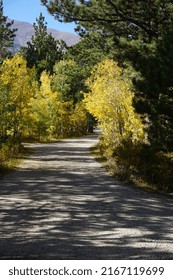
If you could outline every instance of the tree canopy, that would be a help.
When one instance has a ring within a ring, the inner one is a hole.
[[[123,73],[123,69],[118,66],[117,63],[110,59],[106,59],[95,67],[91,77],[87,80],[87,84],[90,89],[89,93],[85,95],[85,102],[88,110],[95,116],[98,121],[103,133],[106,145],[111,145],[113,149],[120,145],[121,145],[122,141],[131,141],[133,142],[142,140],[144,135],[143,130],[143,126],[140,119],[139,115],[136,114],[132,105],[133,93],[131,90],[131,83]]]
[[[53,90],[58,91],[61,93],[62,100],[67,101],[73,100],[74,104],[81,100],[81,94],[80,92],[83,86],[83,82],[84,78],[77,63],[73,60],[62,60],[58,62],[57,62],[54,67],[54,72],[52,80],[52,86]]]
[[[81,0],[40,0],[47,8],[50,13],[57,19],[64,22],[71,22],[73,21],[79,24],[84,28],[89,29],[93,28],[102,32],[110,33],[111,35],[122,36],[128,38],[143,39],[141,40],[150,41],[154,38],[159,38],[170,23],[170,19],[173,9],[173,5],[172,1],[166,0],[117,0],[87,0],[89,1]]]
[[[0,132],[0,138],[10,138],[14,141],[21,141],[21,136],[24,130],[27,126],[30,112],[30,99],[34,94],[36,87],[34,80],[34,70],[27,68],[26,61],[20,56],[16,54],[13,58],[9,58],[5,59],[0,69],[0,86],[1,90],[0,101],[0,125],[1,123]]]
[[[98,1],[94,0],[72,0],[42,0],[42,2],[53,16],[60,21],[69,22],[75,21],[78,25],[77,29],[84,38],[89,37],[91,33],[99,34],[104,52],[108,46],[113,59],[118,61],[122,65],[130,69],[130,74],[135,86],[134,105],[137,112],[142,113],[146,129],[149,135],[150,144],[159,149],[172,149],[173,145],[172,104],[172,51],[171,49],[172,43],[173,9],[173,2],[169,0],[102,0]]]

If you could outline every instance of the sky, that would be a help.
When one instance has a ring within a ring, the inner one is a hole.
[[[47,23],[47,27],[55,29],[61,31],[75,33],[74,30],[75,25],[70,23],[71,24],[67,23],[66,24],[58,22],[58,21],[54,19],[54,17],[50,15],[47,11],[46,7],[42,5],[40,0],[3,0],[3,6],[4,16],[8,16],[11,19],[28,22],[32,24],[36,22],[36,18],[38,18],[41,11]]]

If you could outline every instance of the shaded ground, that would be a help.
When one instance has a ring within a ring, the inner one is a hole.
[[[89,148],[98,141],[95,135],[75,139],[65,140],[61,142],[48,144],[32,144],[35,153],[15,172],[7,175],[0,183],[0,259],[90,259],[173,259],[173,200],[156,194],[152,194],[121,184],[107,174],[103,167],[90,156]]]

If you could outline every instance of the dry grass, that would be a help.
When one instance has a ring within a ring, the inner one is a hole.
[[[27,148],[25,148],[21,145],[13,145],[11,148],[11,145],[6,144],[2,144],[0,150],[0,156],[1,160],[0,165],[0,177],[1,177],[7,173],[11,172],[12,171],[20,164],[22,160],[28,156],[32,152]]]

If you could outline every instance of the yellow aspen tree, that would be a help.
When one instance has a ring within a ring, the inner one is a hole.
[[[133,99],[133,93],[131,89],[131,83],[125,77],[123,73],[123,69],[119,67],[117,63],[110,59],[106,59],[95,67],[90,78],[88,79],[86,83],[90,90],[89,94],[85,94],[85,98],[84,101],[89,112],[97,119],[103,134],[104,138],[104,143],[109,146],[110,145],[116,147],[121,144],[124,140],[128,140],[133,142],[141,140],[144,137],[143,126],[139,116],[134,110],[132,103]]]
[[[73,108],[73,100],[65,101],[62,100],[61,95],[60,96],[57,109],[58,109],[57,111],[56,128],[56,134],[58,138],[61,137],[66,137],[71,135],[72,128],[71,125],[71,112]]]
[[[79,134],[82,129],[84,125],[85,119],[85,114],[86,110],[83,103],[77,103],[74,107],[74,101],[72,100],[65,101],[62,97],[62,94],[57,91],[52,91],[51,85],[52,81],[52,76],[49,75],[44,71],[41,75],[40,81],[41,83],[39,90],[36,92],[35,96],[32,100],[32,112],[33,110],[32,119],[32,123],[34,135],[33,135],[41,140],[46,138],[47,139],[56,139],[71,136],[77,134]]]
[[[57,108],[58,98],[58,93],[56,92],[52,92],[51,87],[51,76],[44,71],[43,71],[41,75],[40,80],[41,84],[34,97],[32,100],[32,109],[33,113],[32,118],[33,127],[33,131],[36,137],[40,138],[43,137],[47,137],[51,138],[53,135],[55,128],[55,121]]]
[[[71,123],[72,130],[75,135],[79,135],[85,133],[86,133],[87,129],[87,116],[86,112],[87,112],[85,107],[84,102],[80,102],[76,104],[75,107],[72,112],[71,115],[70,119]]]
[[[60,93],[56,91],[52,91],[51,87],[52,77],[45,71],[43,71],[40,78],[41,83],[40,87],[36,93],[34,98],[32,100],[32,109],[33,113],[32,117],[32,121],[34,136],[40,140],[47,139],[60,138],[68,135],[70,130],[70,118],[73,101],[63,101]]]
[[[25,60],[21,56],[16,54],[12,59],[6,59],[3,63],[1,67],[0,78],[1,87],[3,90],[3,104],[0,105],[5,107],[1,108],[4,112],[4,117],[3,121],[6,125],[6,134],[10,135],[14,139],[20,139],[25,128],[24,128],[27,122],[28,117],[31,113],[31,109],[29,105],[30,104],[30,100],[34,93],[36,88],[36,85],[34,79],[34,70],[27,68]]]

